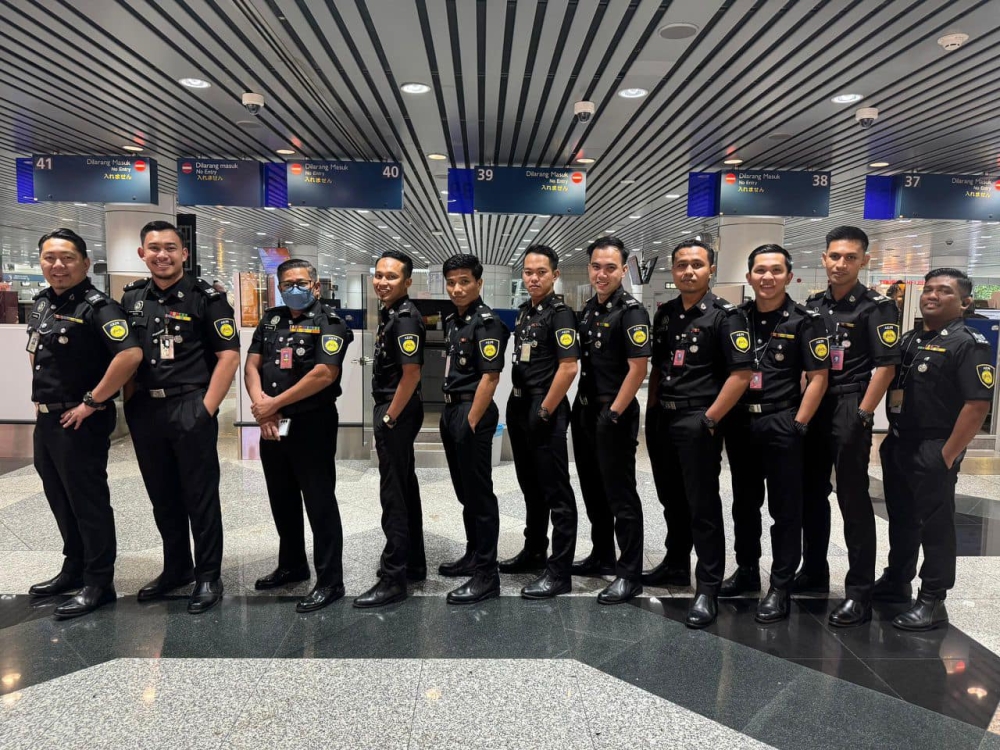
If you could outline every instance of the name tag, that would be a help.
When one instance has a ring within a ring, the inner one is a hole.
[[[530,342],[526,342],[521,344],[520,351],[520,361],[525,363],[530,361],[532,347]]]

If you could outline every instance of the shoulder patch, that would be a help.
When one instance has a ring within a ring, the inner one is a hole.
[[[747,331],[738,331],[731,333],[731,339],[735,349],[741,353],[745,353],[749,351],[751,345],[749,335]]]
[[[328,354],[335,354],[339,352],[343,346],[343,340],[341,337],[334,335],[322,335],[321,340],[321,345],[324,351]]]
[[[795,310],[800,314],[806,317],[815,318],[821,318],[822,316],[815,309],[809,308],[802,304],[796,303],[795,306]]]
[[[148,283],[150,279],[146,278],[147,279],[141,279],[131,282],[123,287],[123,291],[125,292],[144,288]]]
[[[101,328],[109,339],[116,342],[124,340],[128,334],[128,326],[125,320],[118,319],[107,322]]]
[[[555,335],[558,346],[564,349],[570,349],[576,341],[577,332],[573,329],[567,328],[563,328],[556,330]]]
[[[500,343],[499,339],[493,338],[488,338],[480,340],[479,345],[480,353],[486,361],[492,361],[497,358],[500,352]]]
[[[232,340],[236,333],[235,323],[233,318],[224,318],[215,321],[214,324],[215,329],[220,337],[225,340]]]
[[[551,306],[555,310],[569,309],[563,300],[559,299],[554,299]]]
[[[419,336],[415,334],[404,334],[397,337],[400,350],[407,356],[412,356],[417,353],[419,346]]]
[[[739,310],[735,305],[722,298],[716,297],[713,301],[713,305],[728,312]]]
[[[641,302],[640,304],[634,297],[628,296],[630,297],[623,297],[624,302],[623,303],[624,307],[629,308],[629,309],[641,306]]]
[[[820,337],[811,340],[809,343],[809,347],[815,359],[819,361],[825,361],[829,355],[829,345],[827,337]]]
[[[636,346],[643,346],[649,340],[648,329],[648,325],[643,324],[630,327],[627,332],[630,341]]]
[[[879,338],[883,344],[889,347],[893,347],[898,343],[899,337],[899,328],[897,324],[882,324],[877,327],[877,331]]]
[[[95,289],[85,295],[85,300],[92,308],[98,308],[107,304],[108,298],[101,292]]]
[[[995,371],[992,365],[986,364],[977,365],[977,374],[982,384],[988,389],[992,389],[995,383]]]
[[[976,343],[981,344],[989,345],[989,341],[981,332],[974,328],[966,326],[966,330],[969,332]]]
[[[213,299],[220,297],[220,293],[211,284],[200,278],[199,277],[193,287],[207,297]]]

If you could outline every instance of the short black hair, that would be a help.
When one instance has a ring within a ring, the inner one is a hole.
[[[958,269],[946,267],[931,270],[924,277],[925,282],[929,281],[933,278],[943,276],[947,276],[956,279],[959,292],[963,298],[972,296],[973,292],[973,283],[966,273]]]
[[[66,228],[60,228],[43,235],[38,242],[38,250],[40,254],[44,243],[51,239],[60,239],[72,243],[84,259],[88,257],[86,242],[77,233],[70,229]]]
[[[483,272],[483,266],[476,256],[468,254],[456,254],[447,259],[442,266],[443,275],[447,276],[449,272],[457,270],[470,270],[475,280],[481,279]]]
[[[530,245],[525,251],[524,255],[525,257],[529,254],[536,254],[548,257],[552,271],[557,270],[559,260],[556,252],[548,246],[538,244],[540,245]]]
[[[714,265],[716,256],[715,251],[712,247],[702,241],[692,239],[694,240],[683,241],[674,247],[671,253],[671,262],[673,262],[677,254],[681,249],[686,248],[695,247],[704,249],[707,253],[709,261],[709,265]]]
[[[176,226],[166,221],[159,220],[149,222],[143,226],[140,232],[140,244],[143,245],[146,237],[150,232],[173,231],[178,236],[183,246],[183,238],[180,232]]]
[[[834,241],[854,241],[860,243],[865,254],[868,251],[869,241],[868,235],[862,230],[854,226],[847,225],[834,228],[825,236],[827,250]]]
[[[764,254],[782,254],[785,260],[786,269],[789,274],[792,271],[793,265],[791,257],[787,250],[780,245],[771,243],[759,246],[752,251],[748,257],[748,271],[753,271],[754,259],[758,256]]]
[[[403,266],[403,274],[406,279],[411,278],[413,267],[413,262],[411,257],[401,251],[393,249],[389,249],[384,251],[379,258],[379,260],[388,258],[399,261]]]
[[[617,249],[621,255],[623,267],[627,262],[630,253],[626,248],[624,242],[620,239],[614,236],[609,235],[604,237],[599,238],[590,244],[587,248],[588,259],[590,258],[595,250],[602,249],[609,247],[613,247]]]
[[[276,277],[279,281],[284,273],[291,270],[303,268],[308,270],[310,278],[314,283],[318,278],[318,274],[316,269],[309,261],[302,259],[297,259],[293,258],[283,262],[276,268]]]

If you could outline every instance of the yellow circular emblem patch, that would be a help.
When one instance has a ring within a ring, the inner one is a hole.
[[[895,342],[897,337],[895,332],[891,330],[886,330],[883,335],[883,339],[886,343],[891,344]]]
[[[565,333],[560,337],[559,342],[562,346],[566,347],[570,346],[573,342],[573,338],[571,334]]]
[[[646,334],[642,330],[636,331],[633,337],[633,341],[637,344],[641,344],[645,342],[646,338]]]
[[[988,386],[992,384],[994,380],[994,377],[992,372],[988,370],[985,370],[982,375],[982,379],[984,383]]]
[[[492,357],[496,356],[497,350],[495,346],[491,344],[487,344],[483,349],[483,354],[487,357],[493,358]]]
[[[828,355],[828,347],[824,344],[818,344],[815,348],[815,352],[818,357],[822,358]]]
[[[110,336],[115,339],[120,339],[126,337],[127,331],[125,327],[121,325],[115,325],[110,328],[109,333]]]
[[[339,350],[339,346],[338,342],[334,339],[330,339],[325,343],[324,347],[325,351],[332,354],[337,352]]]
[[[234,327],[230,324],[227,323],[220,326],[219,330],[221,335],[225,337],[229,337],[235,334]]]
[[[741,351],[746,351],[749,347],[749,340],[744,336],[738,336],[735,340],[735,344],[737,348]]]
[[[415,341],[411,340],[406,340],[408,341],[403,342],[402,347],[404,352],[411,353],[416,349],[417,345]]]

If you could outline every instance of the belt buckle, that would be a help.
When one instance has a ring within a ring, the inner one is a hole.
[[[580,395],[582,396],[579,396],[580,403],[584,406],[588,406],[589,405],[588,400],[586,396]]]
[[[748,409],[749,413],[758,414],[762,414],[762,404],[748,404]]]
[[[660,403],[664,409],[669,410],[677,410],[677,402],[673,401],[665,401]]]
[[[49,413],[49,409],[47,405],[42,403],[38,403],[38,409],[40,413],[44,414],[48,414]]]
[[[444,400],[446,404],[451,404],[452,402],[451,395],[446,393],[445,395],[444,393]]]
[[[516,397],[520,397],[522,396],[522,392],[520,388],[513,388],[512,391],[514,396]]]
[[[167,397],[164,389],[149,389],[149,395],[153,398],[161,399]]]

